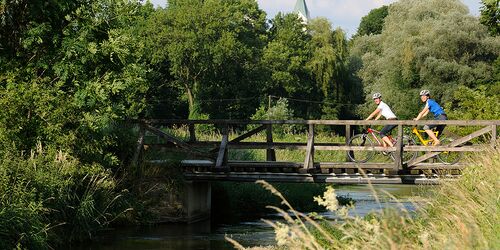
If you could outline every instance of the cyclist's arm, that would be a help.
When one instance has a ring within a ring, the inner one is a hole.
[[[380,112],[374,120],[376,120],[380,119],[380,118],[382,114]]]
[[[381,110],[377,108],[378,109],[376,109],[368,116],[369,117],[364,120],[369,120],[374,116],[381,111]]]
[[[419,120],[424,117],[429,113],[429,108],[426,106],[419,114],[415,120]]]

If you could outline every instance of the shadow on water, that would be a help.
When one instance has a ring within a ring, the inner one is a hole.
[[[206,221],[188,225],[184,224],[168,224],[145,227],[131,227],[104,232],[93,242],[81,245],[73,249],[96,249],[100,250],[117,249],[168,249],[218,250],[235,249],[223,238],[227,235],[236,240],[246,247],[271,245],[275,243],[273,229],[259,219],[253,219],[229,224],[223,224],[219,221]],[[355,208],[352,213],[359,216],[364,216],[371,212],[380,210],[388,207],[403,208],[414,212],[415,208],[411,201],[432,187],[422,187],[398,185],[376,185],[375,189],[381,202],[377,203],[376,199],[369,187],[365,185],[336,187],[336,194],[352,198],[355,202]],[[334,219],[336,215],[330,212],[322,212],[321,215],[328,219]],[[269,213],[264,218],[275,220],[280,220],[275,214]],[[384,190],[396,197],[399,201],[393,201],[382,191]],[[226,216],[231,216],[231,210],[227,210]],[[310,196],[309,201],[313,202]],[[231,219],[227,221],[235,222]]]
[[[168,224],[146,227],[133,227],[117,229],[103,233],[95,241],[71,248],[77,250],[89,249],[102,250],[121,249],[125,250],[140,249],[164,249],[168,250],[181,249],[200,249],[198,250],[234,249],[231,244],[224,239],[226,235],[230,236],[245,245],[269,245],[274,244],[274,236],[270,227],[262,221],[249,222],[245,222],[235,225],[219,225],[216,227],[211,226],[210,221],[205,221],[187,225],[185,224]]]

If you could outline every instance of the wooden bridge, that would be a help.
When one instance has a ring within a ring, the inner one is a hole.
[[[431,184],[442,178],[457,178],[460,174],[460,170],[469,165],[466,158],[455,164],[446,164],[435,161],[434,157],[444,152],[477,152],[496,147],[497,137],[497,129],[500,124],[500,120],[476,120],[472,121],[456,120],[439,121],[431,120],[422,121],[400,120],[396,121],[324,120],[263,120],[259,121],[237,120],[136,120],[139,127],[139,136],[132,164],[138,164],[143,150],[157,147],[169,150],[182,150],[190,156],[181,162],[185,179],[196,181],[253,181],[262,179],[271,182],[309,182],[349,184],[358,183],[386,183]],[[389,162],[372,162],[360,163],[349,161],[347,151],[380,151],[387,150],[380,146],[348,146],[349,141],[357,126],[387,125],[388,124],[397,125],[396,134],[397,142],[395,146],[387,149],[394,154],[394,160]],[[450,144],[439,146],[405,145],[402,141],[404,129],[416,125],[420,126],[431,124],[465,127],[472,132],[464,136],[457,136]],[[290,126],[303,126],[307,132],[307,139],[302,142],[273,142],[273,130],[280,126]],[[315,142],[317,126],[332,126],[345,131],[345,143]],[[244,161],[228,159],[228,150],[257,149],[266,150],[266,161]],[[197,126],[205,126],[210,125],[217,127],[221,132],[219,141],[199,141],[196,131]],[[293,150],[305,150],[304,160],[300,162],[277,161],[276,150]],[[319,151],[345,151],[346,160],[337,162],[317,162],[314,154]],[[185,139],[180,138],[169,131],[176,126],[184,126],[189,132]],[[402,154],[414,151],[419,152],[419,156],[408,162],[404,162]],[[230,131],[235,128],[249,128],[240,135],[230,140]],[[244,141],[260,133],[265,133],[265,141],[258,142]],[[150,134],[162,139],[152,142],[144,139]]]

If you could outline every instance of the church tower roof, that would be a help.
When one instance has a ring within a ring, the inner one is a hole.
[[[309,11],[306,4],[305,0],[297,0],[297,1],[295,5],[294,12],[296,12],[306,23],[310,18]]]

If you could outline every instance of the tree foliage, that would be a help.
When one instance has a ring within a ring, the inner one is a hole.
[[[163,28],[165,30],[162,44],[166,44],[166,52],[170,65],[170,69],[177,83],[184,88],[190,106],[190,117],[195,117],[197,112],[206,112],[216,117],[223,114],[216,114],[213,110],[228,109],[232,108],[227,106],[214,106],[210,103],[203,103],[205,99],[223,98],[229,95],[233,97],[246,97],[253,95],[257,95],[255,87],[258,79],[256,72],[260,53],[265,41],[265,13],[260,10],[256,2],[248,0],[232,1],[223,1],[177,0],[171,1],[165,10],[166,16]],[[245,112],[233,112],[235,118],[245,114]],[[241,104],[237,109],[242,109]]]
[[[0,114],[0,174],[2,185],[0,192],[0,216],[4,222],[0,236],[1,246],[7,248],[48,248],[48,242],[55,243],[56,235],[52,231],[65,232],[69,240],[77,239],[106,226],[108,221],[119,215],[121,210],[109,205],[120,200],[116,190],[114,174],[108,170],[116,170],[127,162],[130,147],[127,143],[129,138],[120,133],[130,132],[127,127],[117,125],[125,119],[137,117],[147,109],[145,97],[148,92],[151,68],[144,44],[133,27],[149,16],[154,10],[152,6],[126,0],[103,0],[99,1],[12,1],[1,2],[0,43],[0,103],[2,107]],[[47,148],[51,151],[46,154],[40,148]]]
[[[480,20],[483,25],[487,26],[489,31],[491,35],[496,36],[500,34],[500,8],[499,4],[500,4],[499,0],[481,0],[482,5],[480,9],[481,14],[480,15]]]
[[[362,17],[361,21],[358,28],[357,32],[354,36],[354,37],[366,35],[374,35],[382,33],[385,18],[388,14],[388,6],[383,5],[382,7],[371,10],[366,16]]]
[[[430,89],[433,96],[440,102],[453,102],[454,93],[460,85],[475,89],[480,84],[492,83],[494,78],[494,69],[493,62],[499,57],[500,40],[489,36],[486,29],[473,16],[469,15],[467,8],[461,2],[454,0],[436,1],[432,0],[420,1],[404,0],[389,6],[389,14],[386,18],[384,29],[379,36],[360,37],[355,40],[353,51],[362,61],[363,65],[359,73],[364,83],[367,99],[370,93],[381,92],[392,105],[393,109],[400,118],[411,118],[415,116],[419,107],[418,91],[423,88]],[[366,114],[370,108],[368,103],[360,109],[360,114]]]

